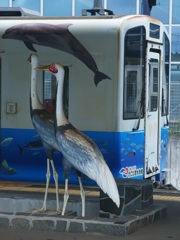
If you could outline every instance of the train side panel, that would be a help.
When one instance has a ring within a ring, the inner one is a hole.
[[[133,127],[137,126],[138,118],[125,120],[123,118],[124,90],[124,37],[127,30],[132,27],[142,25],[142,20],[135,17],[133,22],[128,21],[128,17],[114,19],[88,19],[84,20],[76,19],[61,19],[57,20],[53,19],[35,19],[17,20],[13,22],[10,20],[2,22],[2,29],[0,29],[0,47],[1,69],[1,149],[0,172],[0,179],[27,181],[45,181],[46,167],[46,157],[43,149],[41,140],[32,125],[30,115],[30,88],[31,66],[27,59],[32,51],[26,47],[23,41],[8,39],[2,39],[2,36],[7,29],[14,25],[23,23],[39,24],[39,23],[56,25],[58,26],[62,24],[69,25],[68,30],[85,48],[94,60],[99,71],[107,75],[109,79],[105,79],[96,86],[94,83],[94,77],[95,73],[93,70],[90,57],[89,64],[85,64],[79,59],[72,54],[49,47],[36,44],[34,46],[39,56],[40,64],[49,64],[53,62],[58,62],[68,68],[67,100],[68,106],[68,117],[71,123],[77,128],[89,136],[96,142],[103,154],[115,178],[124,178],[143,179],[145,170],[144,161],[144,154],[145,150],[144,143],[144,118],[140,119],[138,131],[133,131]],[[168,128],[164,127],[161,133],[161,170],[166,168],[167,164]],[[60,182],[64,182],[64,177],[62,169],[62,158],[61,153],[55,152],[54,159]],[[44,98],[44,91],[43,87],[45,76],[42,72],[38,72],[38,93],[42,102]],[[70,177],[70,183],[77,183],[77,178],[73,171]],[[85,183],[90,184],[94,184],[89,179],[85,179]],[[158,175],[159,180],[163,180],[165,176]],[[149,23],[146,19],[145,27],[148,29]]]

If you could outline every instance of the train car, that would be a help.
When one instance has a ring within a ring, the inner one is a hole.
[[[139,15],[118,16],[105,14],[100,16],[67,17],[13,16],[4,16],[0,18],[0,32],[1,110],[1,145],[0,180],[45,182],[46,166],[46,158],[40,137],[33,128],[30,115],[30,90],[31,66],[27,59],[34,51],[38,54],[41,66],[56,62],[65,66],[64,103],[64,110],[70,122],[77,128],[94,140],[101,150],[108,165],[115,178],[150,179],[157,181],[165,181],[168,157],[168,124],[169,102],[169,61],[170,45],[167,31],[161,22],[149,16]],[[39,71],[38,95],[48,111],[53,114],[55,103],[56,82],[50,73]],[[61,153],[55,151],[54,156],[55,165],[59,176],[59,182],[64,183]],[[72,171],[69,182],[77,183],[76,174]],[[85,184],[94,184],[90,180],[85,178]]]

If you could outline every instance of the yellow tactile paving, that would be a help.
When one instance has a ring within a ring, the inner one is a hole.
[[[90,195],[90,196],[99,197],[100,196],[100,192],[98,191],[85,191],[87,196]]]
[[[2,181],[0,181],[0,191],[4,190],[5,191],[13,191],[32,192],[45,192],[45,184],[31,182],[26,183],[20,182]],[[153,196],[154,200],[171,201],[180,201],[180,195],[169,195],[161,193],[160,194],[156,193]],[[88,190],[85,191],[87,197],[88,196],[94,197],[98,197],[100,196],[100,192],[97,190],[93,189],[92,191],[88,189]],[[71,189],[71,185],[69,185],[69,194],[72,195],[76,195],[76,196],[80,195],[80,190],[78,189]],[[54,193],[55,195],[55,185],[54,187],[51,185],[48,190],[49,193]],[[60,186],[59,187],[59,194],[64,194],[64,186],[62,185]]]
[[[180,201],[180,196],[174,196],[160,195],[153,195],[154,200],[158,200],[169,201]]]
[[[14,191],[31,192],[45,192],[45,185],[43,185],[40,188],[41,184],[37,183],[22,183],[16,182],[4,181],[0,181],[0,190],[9,191]],[[99,191],[91,191],[87,190],[89,191],[85,191],[87,197],[88,196],[99,197],[100,194]],[[69,194],[72,195],[80,195],[80,190],[72,189],[71,190],[71,186],[69,186]],[[55,193],[55,187],[50,186],[48,190],[49,193]],[[64,194],[64,187],[62,186],[60,187],[59,188],[59,194]],[[39,187],[33,187],[34,186],[38,185],[37,186]]]

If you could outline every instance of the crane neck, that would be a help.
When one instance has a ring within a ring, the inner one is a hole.
[[[64,125],[69,123],[69,122],[65,115],[63,105],[63,92],[64,76],[64,71],[63,74],[61,72],[61,76],[57,76],[57,82],[58,86],[57,87],[56,104],[56,116],[57,126],[59,126]]]
[[[43,109],[43,106],[40,100],[39,99],[37,91],[37,71],[33,69],[32,68],[31,75],[31,100],[32,108],[33,110],[38,109]]]

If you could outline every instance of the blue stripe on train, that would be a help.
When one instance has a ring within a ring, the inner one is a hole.
[[[40,182],[44,182],[46,179],[46,158],[40,138],[34,129],[9,129],[5,128],[1,130],[1,149],[0,172],[0,179],[7,180],[29,181]],[[85,131],[84,133],[93,139],[99,147],[103,154],[105,159],[115,178],[126,178],[143,179],[143,170],[144,162],[143,164],[144,152],[144,131],[139,131],[135,134],[131,132],[123,132],[119,133],[115,132],[99,132]],[[167,159],[168,137],[168,129],[164,128],[162,131],[161,150],[161,169],[167,168]],[[59,182],[64,184],[64,178],[61,161],[62,157],[60,153],[56,152],[54,155],[54,160],[57,171],[59,175]],[[76,184],[77,180],[76,173],[72,171],[69,181]],[[158,180],[161,180],[166,176],[159,174],[157,177]],[[85,179],[85,183],[90,184],[94,184],[93,182],[86,178]],[[53,181],[53,177],[51,174],[51,181]]]

